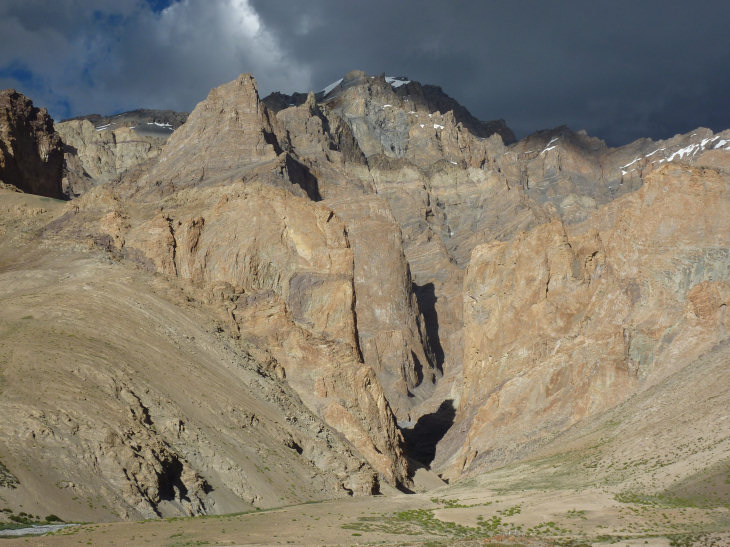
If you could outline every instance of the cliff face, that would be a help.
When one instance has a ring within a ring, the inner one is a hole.
[[[63,163],[63,155],[60,137],[54,132],[53,123],[46,110],[36,108],[29,99],[13,90],[9,89],[0,91],[0,181],[13,186],[23,191],[55,198],[62,198],[61,181]]]
[[[614,150],[598,139],[562,127],[538,132],[515,143],[504,122],[480,122],[438,89],[397,78],[353,72],[321,92],[260,99],[250,74],[215,89],[164,142],[123,140],[140,137],[127,128],[97,130],[87,121],[63,122],[61,131],[67,148],[67,173],[75,164],[91,183],[70,185],[81,194],[51,217],[42,211],[37,222],[45,245],[56,242],[152,272],[215,320],[215,333],[265,371],[271,386],[281,384],[298,410],[274,436],[320,471],[311,477],[320,496],[370,492],[376,488],[375,473],[393,485],[415,489],[409,454],[452,480],[528,456],[572,427],[658,385],[728,339],[729,219],[730,133],[713,134],[705,128],[661,142],[642,140]],[[242,477],[196,464],[201,436],[174,441],[139,430],[140,445],[152,447],[144,476],[165,476],[165,465],[183,466],[189,505],[178,495],[175,507],[197,513],[212,510],[203,484],[233,480],[234,495],[262,505],[258,486],[244,486]],[[146,407],[167,416],[180,394],[146,386],[128,386]],[[154,511],[161,495],[152,489],[146,499],[126,496],[127,503]],[[24,233],[12,221],[3,226],[5,234]],[[151,407],[144,388],[160,394]]]
[[[513,459],[584,418],[611,407],[670,376],[728,337],[729,316],[726,312],[730,290],[730,221],[726,212],[730,198],[727,177],[716,171],[669,163],[648,175],[641,189],[607,205],[585,222],[572,225],[556,220],[506,242],[488,243],[475,248],[466,274],[464,288],[465,347],[464,352],[464,391],[455,425],[443,443],[441,466],[449,462],[449,472],[455,477],[491,463]]]
[[[0,245],[2,309],[0,313],[0,411],[6,418],[0,424],[0,450],[3,465],[12,472],[14,487],[2,491],[9,505],[81,520],[135,519],[182,515],[227,513],[325,498],[371,494],[379,489],[378,474],[356,449],[306,407],[294,389],[282,381],[282,368],[268,352],[225,334],[228,318],[222,310],[223,293],[211,291],[207,299],[200,288],[142,270],[129,260],[110,260],[99,239],[88,248],[80,238],[42,230],[76,207],[2,189],[0,196],[3,207]],[[98,199],[95,207],[113,207],[116,201]],[[109,231],[115,224],[113,214],[101,223]],[[76,215],[90,214],[82,203]]]
[[[136,167],[159,154],[165,142],[165,137],[139,134],[134,127],[119,126],[121,127],[99,129],[87,120],[74,120],[58,123],[55,127],[64,145],[64,175],[62,183],[64,194],[71,198],[80,196],[96,184],[106,184],[117,179],[125,172]]]

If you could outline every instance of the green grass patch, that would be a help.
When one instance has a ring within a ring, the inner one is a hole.
[[[386,515],[359,517],[357,521],[342,525],[342,529],[355,530],[361,532],[376,532],[399,535],[442,537],[451,539],[468,540],[486,538],[496,535],[524,535],[521,526],[505,522],[501,515],[494,515],[488,518],[481,516],[477,518],[477,526],[468,526],[449,521],[439,519],[433,513],[438,509],[414,509]],[[456,503],[452,503],[443,508],[454,508],[460,505]]]
[[[715,506],[711,503],[707,503],[708,500],[700,500],[680,497],[665,493],[648,494],[644,493],[628,492],[622,492],[614,496],[614,499],[622,503],[664,508],[706,508]]]

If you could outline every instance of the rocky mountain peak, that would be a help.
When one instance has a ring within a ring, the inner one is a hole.
[[[63,154],[61,140],[54,130],[53,122],[45,108],[36,108],[31,100],[13,89],[0,90],[0,181],[14,186],[23,191],[56,198],[62,197],[61,184],[63,165]]]
[[[481,121],[471,114],[467,109],[445,93],[440,86],[424,85],[405,76],[369,75],[361,70],[353,70],[316,93],[317,100],[327,105],[336,112],[357,110],[359,101],[367,101],[400,109],[406,112],[422,112],[426,114],[445,114],[452,111],[456,124],[460,123],[476,137],[485,138],[497,133],[506,145],[515,141],[515,136],[503,120]],[[276,92],[262,99],[268,107],[277,112],[282,109],[304,103],[306,95],[302,93],[287,95]]]
[[[273,160],[281,151],[276,136],[276,120],[259,100],[256,78],[249,74],[242,74],[235,80],[211,90],[207,98],[196,106],[184,124],[170,136],[157,164],[145,175],[143,186],[149,181],[165,184],[186,185],[231,174],[236,169],[259,162]]]

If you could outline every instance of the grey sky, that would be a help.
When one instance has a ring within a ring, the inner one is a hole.
[[[504,118],[520,137],[538,129],[565,124],[619,144],[641,137],[664,138],[702,125],[718,130],[730,127],[730,31],[730,1],[591,0],[495,1],[375,0],[363,1],[295,0],[0,0],[0,87],[14,87],[28,94],[38,105],[47,106],[55,118],[92,112],[107,113],[141,107],[189,110],[215,86],[235,78],[241,71],[254,73],[262,95],[277,89],[286,92],[320,89],[352,69],[406,76],[441,87],[482,119]]]

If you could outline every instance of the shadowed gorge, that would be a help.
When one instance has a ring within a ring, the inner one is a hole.
[[[406,445],[406,453],[415,460],[427,466],[431,465],[435,457],[437,444],[452,426],[456,415],[453,400],[445,400],[435,412],[421,416],[412,428],[402,429]]]

